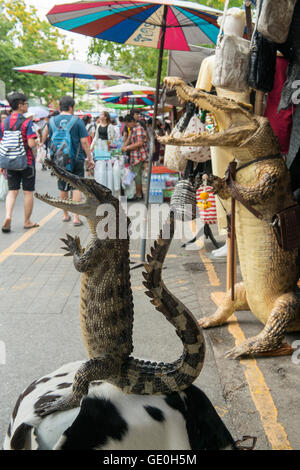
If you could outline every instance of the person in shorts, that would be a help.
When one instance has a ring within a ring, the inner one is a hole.
[[[5,129],[16,130],[22,120],[21,128],[20,128],[27,157],[27,168],[21,171],[15,171],[7,170],[8,188],[8,193],[6,199],[6,213],[4,222],[2,226],[2,232],[7,233],[11,231],[12,214],[19,191],[22,186],[24,197],[24,228],[27,229],[38,227],[38,224],[31,222],[31,216],[34,202],[33,193],[35,189],[35,180],[36,178],[35,163],[32,150],[36,145],[37,136],[33,128],[33,121],[30,119],[25,119],[23,115],[28,112],[28,100],[25,94],[17,92],[12,92],[7,98],[13,112],[0,124],[0,141],[3,137]],[[0,175],[3,171],[0,167]]]
[[[136,194],[134,199],[138,200],[143,198],[142,189],[142,175],[143,171],[144,163],[148,158],[148,146],[147,144],[148,136],[146,131],[137,120],[137,123],[132,115],[126,115],[125,118],[125,125],[129,127],[131,131],[130,135],[122,149],[123,152],[129,152],[129,162],[135,175]]]
[[[84,177],[84,163],[87,158],[87,166],[91,171],[94,167],[94,163],[88,140],[88,133],[82,119],[78,118],[70,131],[73,155],[78,155],[70,173],[74,174],[80,177]],[[59,101],[60,114],[53,118],[56,126],[59,127],[62,121],[70,121],[74,113],[75,106],[75,102],[73,98],[69,96],[64,96]],[[60,199],[64,200],[68,198],[68,192],[72,190],[72,200],[76,202],[81,202],[82,196],[80,191],[72,188],[69,184],[59,179],[58,184],[58,188],[60,192]],[[82,222],[79,218],[78,214],[74,214],[73,225],[78,226],[82,225]],[[71,220],[71,218],[68,211],[63,210],[63,221],[67,222]],[[50,146],[51,145],[52,130],[50,124],[48,131],[49,132]]]

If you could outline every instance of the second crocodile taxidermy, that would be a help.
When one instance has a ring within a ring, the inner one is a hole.
[[[36,194],[37,198],[53,206],[71,211],[86,217],[90,228],[91,238],[86,248],[82,248],[78,237],[67,236],[64,240],[67,256],[73,256],[75,268],[82,273],[80,299],[80,320],[84,343],[90,359],[82,365],[75,375],[71,396],[48,404],[37,411],[40,416],[79,406],[82,397],[88,393],[89,383],[96,380],[108,381],[126,393],[141,394],[166,394],[183,390],[193,383],[200,373],[204,362],[205,346],[202,331],[192,313],[174,296],[166,288],[161,278],[162,266],[174,233],[174,217],[170,212],[166,238],[161,234],[151,251],[144,275],[147,294],[157,310],[161,312],[174,327],[184,346],[183,354],[177,361],[170,363],[145,362],[130,356],[133,349],[132,336],[134,306],[130,280],[129,242],[128,227],[130,222],[123,210],[118,199],[113,196],[110,190],[91,179],[80,178],[56,166],[53,162],[46,160],[46,163],[58,177],[83,193],[85,197],[85,202],[75,204],[70,200],[61,201],[50,196]],[[106,239],[98,239],[97,234],[97,224],[104,221],[108,229],[113,226],[117,229],[113,234],[108,230]],[[101,205],[107,211],[101,216],[98,209]],[[120,217],[123,221],[123,234],[119,229]]]
[[[227,321],[235,310],[250,310],[265,326],[257,336],[248,339],[230,351],[227,356],[234,358],[273,351],[273,354],[291,354],[294,350],[288,345],[283,345],[282,341],[287,331],[300,331],[300,303],[296,293],[299,276],[298,250],[285,251],[279,247],[271,224],[273,214],[295,203],[291,189],[289,173],[281,155],[278,141],[267,119],[249,112],[249,105],[218,97],[188,86],[182,79],[175,77],[167,77],[164,82],[171,88],[175,88],[180,101],[193,103],[200,108],[205,109],[214,114],[219,128],[218,132],[212,134],[206,133],[190,135],[177,139],[171,136],[158,139],[165,144],[198,146],[202,145],[230,147],[238,166],[236,176],[235,187],[245,201],[263,215],[262,221],[256,217],[238,201],[236,201],[236,234],[238,251],[243,282],[235,284],[235,300],[231,300],[231,291],[227,292],[223,303],[213,315],[199,320],[199,324],[204,328],[221,325]],[[219,196],[225,199],[236,196],[226,178],[212,177],[210,182]]]

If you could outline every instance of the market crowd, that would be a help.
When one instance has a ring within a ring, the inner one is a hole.
[[[134,194],[127,194],[130,200],[143,200],[142,181],[143,170],[148,161],[152,136],[154,138],[153,165],[163,162],[163,146],[159,144],[157,137],[170,132],[170,127],[168,123],[158,118],[153,135],[152,119],[134,108],[125,115],[112,119],[109,112],[103,111],[93,118],[91,114],[75,115],[76,110],[74,98],[64,95],[59,102],[59,110],[49,110],[49,117],[38,119],[28,111],[29,105],[27,96],[19,92],[15,92],[6,97],[12,110],[1,112],[0,135],[0,143],[5,151],[8,140],[20,133],[22,139],[20,152],[26,151],[26,165],[21,169],[0,169],[0,198],[5,199],[5,218],[2,225],[2,232],[7,234],[11,231],[13,211],[17,197],[22,187],[24,198],[24,229],[30,229],[39,225],[31,220],[33,208],[36,177],[36,163],[40,162],[42,171],[46,171],[45,158],[52,157],[55,150],[56,138],[59,143],[59,132],[64,129],[69,145],[68,153],[71,154],[70,164],[64,165],[67,170],[80,177],[86,176],[95,178],[98,182],[109,186],[109,177],[112,154],[122,154],[124,166],[130,169],[134,183]],[[74,190],[68,183],[58,180],[59,199],[68,199],[70,191],[74,201],[80,202],[82,197],[80,191]],[[77,226],[82,225],[82,220],[74,213],[73,224]],[[63,211],[62,221],[67,222],[72,219],[67,211]],[[119,165],[115,165],[115,170],[119,169]]]

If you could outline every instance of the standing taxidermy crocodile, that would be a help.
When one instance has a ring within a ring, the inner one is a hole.
[[[170,229],[166,237],[161,234],[151,251],[144,275],[147,294],[157,310],[161,312],[174,327],[184,346],[183,355],[173,363],[164,363],[146,362],[132,357],[133,299],[130,282],[129,245],[128,227],[130,222],[120,205],[119,200],[113,197],[110,190],[91,179],[80,178],[58,167],[46,159],[46,163],[58,177],[83,193],[86,201],[77,204],[69,200],[61,201],[49,196],[36,194],[37,198],[53,206],[71,211],[86,217],[91,231],[91,239],[85,249],[81,247],[79,238],[67,235],[67,239],[62,240],[65,244],[66,256],[73,256],[75,268],[82,273],[80,299],[80,320],[84,343],[90,359],[76,372],[71,396],[48,404],[37,411],[40,416],[78,406],[82,397],[88,393],[89,382],[96,380],[108,381],[126,393],[141,394],[167,394],[184,389],[193,383],[202,369],[205,350],[204,338],[200,327],[190,311],[168,291],[161,279],[162,266],[174,233],[174,217],[170,212],[169,223],[163,230]],[[97,226],[100,221],[105,222],[106,228],[116,227],[114,237],[108,229],[106,239],[98,239],[97,234]],[[98,215],[100,206],[105,208],[103,215]],[[123,228],[119,229],[119,219],[124,221]]]
[[[276,354],[291,354],[292,348],[281,343],[286,331],[300,331],[300,303],[295,293],[297,281],[299,277],[298,250],[285,251],[279,247],[271,225],[272,215],[277,212],[295,203],[290,186],[290,176],[284,161],[279,155],[280,149],[275,135],[267,119],[253,114],[249,112],[249,105],[218,97],[188,86],[179,77],[169,77],[164,80],[168,87],[175,88],[179,99],[184,102],[190,101],[200,108],[208,110],[214,114],[220,130],[213,134],[204,133],[195,135],[188,135],[181,139],[171,137],[161,137],[159,141],[171,145],[208,146],[230,147],[237,164],[241,169],[237,170],[235,187],[247,203],[263,214],[263,220],[259,220],[236,200],[236,234],[238,251],[243,282],[235,284],[235,300],[231,300],[231,292],[227,292],[223,303],[213,315],[199,320],[199,324],[204,328],[222,325],[237,310],[250,310],[265,326],[257,336],[248,339],[238,346],[228,352],[227,356],[235,358],[252,354],[277,350]],[[231,187],[227,183],[227,179],[212,176],[210,180],[216,194],[225,200],[233,195]]]

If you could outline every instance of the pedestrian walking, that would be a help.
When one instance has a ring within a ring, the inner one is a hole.
[[[138,121],[136,122],[133,116],[129,114],[125,118],[125,125],[129,127],[131,131],[130,135],[122,149],[123,152],[129,152],[129,162],[135,175],[135,179],[136,189],[135,199],[139,200],[143,198],[142,189],[142,175],[143,171],[144,163],[148,158],[148,147],[147,142],[148,138],[147,131],[141,125]]]
[[[20,154],[25,149],[27,160],[27,167],[22,170],[11,170],[7,169],[8,189],[8,193],[6,199],[6,213],[4,222],[2,226],[2,232],[8,234],[11,230],[12,214],[21,185],[23,190],[24,198],[24,228],[27,229],[38,227],[38,224],[31,221],[34,200],[33,195],[35,188],[36,173],[34,156],[32,151],[36,145],[37,136],[33,128],[33,121],[29,118],[25,119],[24,115],[28,110],[28,100],[26,94],[15,92],[9,95],[7,99],[12,109],[12,113],[0,124],[0,141],[4,136],[4,132],[20,131],[22,138],[23,148],[20,147]],[[0,175],[4,172],[0,167]]]
[[[88,133],[88,139],[90,146],[95,136],[95,133],[96,127],[94,123],[93,121],[92,123],[92,118],[91,114],[85,114],[82,119],[86,127],[86,129]]]
[[[50,151],[55,148],[56,142],[56,138],[58,131],[63,130],[68,134],[70,145],[69,151],[70,163],[65,167],[69,172],[80,177],[84,177],[84,164],[87,159],[87,166],[89,170],[93,169],[94,164],[88,140],[88,133],[82,120],[74,116],[75,104],[74,99],[69,96],[64,96],[59,100],[60,115],[50,118],[49,125]],[[72,190],[72,200],[75,202],[82,202],[82,197],[81,192],[73,188],[66,182],[58,180],[58,188],[60,192],[60,200],[68,199],[68,193]],[[83,223],[79,218],[78,214],[74,214],[73,222],[74,226],[79,226]],[[72,220],[67,210],[63,210],[63,223]]]

